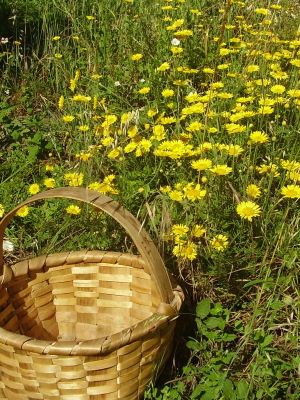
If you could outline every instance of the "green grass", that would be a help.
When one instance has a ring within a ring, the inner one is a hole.
[[[168,267],[185,288],[188,300],[185,312],[195,321],[193,329],[182,333],[187,356],[183,361],[180,350],[174,355],[177,368],[164,380],[174,382],[147,390],[147,398],[168,399],[295,399],[299,398],[299,254],[299,199],[300,195],[299,122],[300,93],[299,82],[300,53],[299,6],[297,2],[244,1],[136,1],[77,2],[70,0],[36,2],[15,0],[1,4],[3,22],[0,32],[3,41],[0,46],[1,90],[0,116],[1,164],[0,201],[5,212],[29,196],[35,183],[44,191],[50,186],[79,185],[96,189],[116,199],[143,222],[156,243]],[[112,248],[126,251],[129,239],[109,219],[83,207],[78,215],[66,214],[65,208],[72,202],[52,201],[38,207],[31,206],[26,217],[16,217],[5,234],[14,243],[16,256],[83,248]],[[198,304],[203,298],[209,298],[209,307],[204,317]],[[66,174],[82,174],[78,183],[74,177]],[[136,54],[143,55],[139,60],[131,59]],[[218,318],[218,324],[213,324],[209,318]],[[139,93],[142,88],[149,88],[148,93]],[[12,256],[6,253],[7,261],[13,261]]]

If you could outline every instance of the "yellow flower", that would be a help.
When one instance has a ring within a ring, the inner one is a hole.
[[[220,234],[218,235],[217,235],[210,240],[210,243],[211,245],[215,250],[223,252],[226,248],[228,245],[228,237],[225,235]]]
[[[284,198],[300,198],[300,186],[298,185],[288,185],[281,188],[281,194],[282,194]]]
[[[54,167],[53,165],[48,165],[48,163],[45,167],[45,170],[48,171],[53,171]]]
[[[226,146],[226,148],[224,149],[226,153],[233,156],[237,156],[241,154],[244,150],[241,146],[237,145],[229,144],[231,145]]]
[[[227,166],[228,165],[215,165],[214,167],[210,169],[211,172],[216,174],[219,175],[227,175],[232,172],[232,168]]]
[[[257,65],[249,65],[247,68],[247,72],[252,73],[250,72],[255,72],[259,71],[260,67]]]
[[[266,79],[257,79],[259,80],[255,80],[255,84],[259,86],[266,86],[270,84],[270,80]]]
[[[85,132],[89,130],[90,129],[89,126],[85,125],[82,125],[78,127],[79,130],[83,132]]]
[[[98,74],[97,74],[93,74],[91,77],[94,79],[99,79],[103,76]]]
[[[77,215],[81,212],[81,210],[78,206],[74,205],[71,205],[66,208],[66,212],[70,214]]]
[[[85,17],[89,20],[93,20],[96,18],[93,16],[87,16]]]
[[[177,37],[181,37],[183,39],[188,36],[192,36],[193,34],[194,33],[190,30],[180,30],[182,31],[178,31],[174,32],[174,36]]]
[[[53,55],[55,56],[53,57],[58,58],[62,58],[62,54],[57,53]]]
[[[206,233],[206,229],[201,225],[196,224],[193,228],[191,232],[192,237],[196,237],[197,238],[201,237]]]
[[[154,125],[153,128],[153,135],[154,133],[153,139],[160,141],[161,140],[165,139],[166,134],[165,133],[165,129],[163,125]]]
[[[289,174],[289,178],[294,181],[300,181],[300,172],[295,171],[291,171]]]
[[[62,118],[64,122],[71,122],[76,118],[74,116],[66,115],[68,116],[63,116]]]
[[[131,56],[132,61],[133,60],[136,61],[140,60],[143,56],[142,54],[138,53]]]
[[[287,92],[289,96],[294,97],[300,97],[300,90],[298,89],[292,89]]]
[[[193,169],[195,169],[199,171],[202,171],[208,169],[212,167],[212,161],[210,159],[204,158],[205,159],[201,159],[194,161],[192,161],[191,165]]]
[[[299,169],[300,169],[300,162],[298,162],[294,160],[293,161],[285,160],[281,159],[283,160],[280,160],[282,168],[289,171],[295,171]]]
[[[226,92],[221,92],[217,94],[217,97],[225,99],[229,98],[227,99],[229,99],[233,97],[233,94]]]
[[[142,88],[137,92],[141,94],[146,94],[150,92],[150,87],[144,87]]]
[[[160,190],[162,193],[166,193],[171,191],[171,187],[168,185],[166,186],[162,186],[161,185]],[[164,171],[159,171],[162,172]]]
[[[172,228],[172,234],[176,236],[181,236],[187,233],[189,229],[186,225],[180,224],[176,225],[173,225]]]
[[[169,196],[172,200],[177,201],[182,201],[183,197],[183,193],[181,191],[175,190],[173,190],[169,192]]]
[[[271,91],[276,94],[280,94],[284,93],[286,89],[285,86],[281,85],[277,84],[279,85],[275,85],[270,88]]]
[[[192,242],[188,241],[185,245],[182,246],[181,251],[181,256],[182,256],[190,260],[192,260],[196,258],[197,254],[197,249],[196,245]]]
[[[28,190],[29,190],[29,193],[33,195],[39,192],[40,190],[40,188],[38,184],[31,184]]]
[[[76,95],[70,100],[73,101],[78,102],[82,102],[86,103],[90,101],[91,101],[91,97],[89,96],[80,95]]]
[[[70,79],[70,86],[69,87],[72,92],[74,92],[74,91],[76,87],[76,80],[74,79]]]
[[[52,40],[55,40],[56,41],[60,39],[60,36],[54,36]]]
[[[181,47],[173,46],[172,45],[170,49],[173,54],[178,54],[183,52],[183,48]]]
[[[261,191],[259,187],[258,186],[254,184],[247,185],[246,192],[248,196],[253,198],[257,198],[261,195]]]
[[[228,124],[225,124],[225,128],[228,133],[231,134],[244,132],[246,130],[246,126],[238,124],[232,123]]]
[[[79,158],[79,160],[84,161],[88,161],[92,156],[92,154],[90,153],[85,153],[81,152],[81,153],[76,154],[76,158]]]
[[[58,107],[59,109],[63,109],[64,105],[64,96],[60,96],[58,103]]]
[[[1,219],[4,214],[5,210],[2,204],[0,204],[0,217]]]
[[[202,130],[206,129],[205,128],[205,126],[201,123],[197,121],[193,121],[195,122],[189,123],[191,124],[186,127],[186,130],[190,132],[194,132]]]
[[[102,145],[106,147],[110,145],[114,142],[114,138],[110,136],[108,136],[101,140]]]
[[[246,201],[248,202],[241,202],[236,208],[236,210],[240,217],[247,220],[252,221],[252,218],[259,216],[261,214],[261,210],[260,206],[255,203],[251,201]]]
[[[273,174],[275,178],[276,177],[278,177],[281,175],[276,171],[278,170],[278,166],[276,164],[270,163],[269,165],[265,164],[261,164],[260,166],[256,167],[256,169],[259,173],[260,174]]]
[[[253,11],[255,11],[255,13],[263,15],[268,15],[270,11],[268,9],[262,8],[257,8]]]
[[[250,138],[253,142],[262,144],[263,143],[267,143],[269,140],[269,138],[267,134],[263,132],[259,131],[255,131],[250,134]]]
[[[272,106],[277,102],[273,99],[269,98],[260,98],[258,102],[260,105],[265,106]]]
[[[24,217],[28,215],[29,211],[28,205],[27,207],[26,205],[22,207],[16,212],[16,215],[20,217]]]
[[[204,67],[202,71],[205,73],[212,74],[214,73],[214,69],[206,67],[205,69]]]
[[[269,106],[264,106],[260,107],[258,111],[260,115],[261,114],[263,115],[268,114],[272,114],[274,112],[274,108],[273,108]]]
[[[219,50],[219,54],[222,56],[224,56],[229,54],[233,51],[232,50],[224,48],[222,48]]]
[[[165,62],[161,64],[157,69],[157,71],[164,71],[170,69],[170,64],[167,62]]]
[[[166,97],[170,97],[174,96],[174,90],[170,89],[166,89],[164,90],[163,90],[161,94],[162,94],[162,96],[166,98]]]
[[[206,190],[201,190],[200,188],[200,184],[196,184],[190,183],[192,184],[188,184],[184,189],[184,197],[185,197],[189,200],[193,201],[193,202],[198,199],[202,199],[206,194]]]
[[[147,113],[148,116],[151,117],[155,116],[157,113],[157,109],[149,109]]]
[[[83,174],[81,173],[68,173],[64,175],[64,179],[68,181],[69,186],[80,186],[83,182]]]
[[[55,180],[52,178],[46,178],[43,183],[44,183],[44,185],[48,188],[54,188],[55,186]]]
[[[107,155],[108,158],[114,159],[118,157],[120,153],[120,148],[118,148],[120,147],[116,148],[110,151]]]
[[[111,115],[107,115],[106,114],[105,119],[101,126],[105,128],[107,128],[115,122],[117,121],[117,116],[113,114]]]

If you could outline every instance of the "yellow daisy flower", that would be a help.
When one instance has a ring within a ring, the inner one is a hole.
[[[240,217],[249,221],[252,221],[252,218],[259,216],[261,214],[261,210],[260,206],[255,203],[251,201],[247,201],[245,202],[241,202],[236,208],[236,210]]]

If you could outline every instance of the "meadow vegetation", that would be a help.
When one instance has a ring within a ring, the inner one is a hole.
[[[1,72],[0,127],[0,217],[32,194],[55,187],[68,186],[87,187],[116,199],[142,222],[154,240],[168,268],[184,288],[187,300],[179,321],[173,361],[156,384],[151,385],[145,395],[147,399],[231,399],[300,399],[299,289],[300,101],[300,7],[298,2],[283,0],[228,1],[190,0],[51,1],[21,0],[3,0],[0,6],[0,68]],[[79,203],[56,199],[21,209],[5,233],[16,249],[5,253],[7,263],[31,254],[86,248],[134,251],[124,232],[104,215]]]

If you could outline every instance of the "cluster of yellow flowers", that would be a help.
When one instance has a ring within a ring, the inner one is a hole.
[[[173,168],[186,175],[186,179],[170,178],[169,185],[160,187],[160,193],[169,203],[177,207],[204,205],[210,201],[210,196],[215,187],[227,184],[230,179],[248,172],[250,177],[245,186],[236,193],[235,214],[247,223],[264,214],[259,200],[271,181],[278,185],[275,194],[279,202],[282,198],[296,199],[300,198],[300,162],[293,159],[273,159],[267,155],[272,145],[276,144],[276,131],[288,124],[284,116],[300,112],[300,90],[297,81],[293,82],[292,77],[298,76],[300,64],[300,42],[296,40],[284,41],[270,27],[274,22],[276,13],[283,7],[274,4],[267,8],[253,8],[260,22],[255,26],[247,22],[247,12],[233,14],[231,23],[224,26],[227,34],[212,39],[212,45],[217,47],[215,60],[210,61],[204,46],[206,64],[201,66],[190,66],[186,54],[189,44],[201,34],[206,45],[209,39],[205,18],[199,9],[190,9],[192,22],[188,27],[189,19],[180,18],[176,19],[175,14],[184,0],[178,0],[161,7],[164,14],[165,32],[169,41],[169,56],[163,55],[152,68],[148,78],[133,83],[134,92],[142,106],[135,110],[123,110],[122,116],[102,98],[100,89],[96,90],[94,82],[102,76],[93,72],[85,78],[85,83],[90,79],[93,85],[80,87],[81,73],[78,69],[68,83],[71,92],[69,97],[61,95],[58,100],[63,126],[67,128],[69,140],[81,143],[73,156],[76,160],[76,167],[62,176],[66,185],[73,186],[85,186],[101,193],[114,195],[118,194],[116,175],[108,175],[101,181],[88,182],[83,171],[99,158],[111,166],[137,158],[148,157],[154,165],[158,159],[169,171]],[[175,256],[193,260],[196,256],[200,237],[215,251],[225,251],[229,243],[228,237],[221,233],[212,235],[200,224],[190,228],[184,224],[173,225],[169,238],[175,242],[173,252]],[[127,55],[130,66],[137,72],[147,61],[147,55],[135,51]],[[42,185],[49,188],[59,185],[53,177],[48,177],[41,183],[33,183],[29,188],[30,194],[38,193]],[[65,211],[77,216],[82,210],[72,203]],[[232,1],[242,10],[246,5],[240,1]],[[28,207],[17,213],[24,217],[28,212]],[[242,66],[241,70],[236,70],[237,57]],[[95,17],[86,16],[92,25]],[[60,36],[54,36],[53,41],[59,43]],[[158,91],[155,86],[158,81],[162,84]],[[0,217],[4,212],[4,207],[0,205]],[[115,87],[121,86],[120,81],[115,81]],[[58,60],[62,56],[56,52],[55,56]],[[255,43],[263,43],[261,49]],[[129,4],[133,0],[124,0]]]

